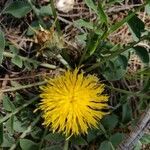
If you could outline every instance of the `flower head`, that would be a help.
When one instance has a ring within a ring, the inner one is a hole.
[[[79,70],[75,69],[73,72],[68,70],[62,75],[56,77],[52,79],[48,79],[47,84],[47,85],[41,87],[42,93],[41,92],[40,96],[42,99],[39,105],[39,109],[43,110],[42,111],[42,116],[44,120],[44,125],[48,127],[54,132],[63,132],[66,136],[77,135],[87,133],[88,129],[89,128],[93,127],[97,128],[98,126],[98,122],[106,113],[102,110],[104,109],[108,106],[106,102],[108,101],[108,96],[101,94],[104,90],[104,84],[99,83],[99,79],[96,76],[92,75],[84,76],[83,72],[79,74]]]

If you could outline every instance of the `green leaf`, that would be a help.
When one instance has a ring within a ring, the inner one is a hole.
[[[16,91],[15,96],[14,102],[19,105],[23,103],[24,101],[24,99],[22,95],[17,92]]]
[[[84,21],[83,19],[79,19],[79,20],[74,21],[74,25],[78,28],[79,27],[84,27],[88,29],[93,29],[93,23],[91,22]]]
[[[37,32],[35,31],[40,30],[39,22],[37,20],[33,22],[29,25],[29,26],[27,30],[26,35],[31,36],[32,36]]]
[[[11,50],[13,54],[17,55],[19,52],[18,48],[15,48],[17,47],[13,45],[9,45],[10,52]]]
[[[31,63],[27,62],[29,61],[24,61],[24,65],[26,69],[30,71],[30,69],[31,71],[33,67],[32,67]]]
[[[120,46],[122,45],[118,43],[119,44],[114,45],[110,50],[111,52],[115,52],[123,47]]]
[[[75,37],[77,42],[78,43],[84,47],[86,46],[86,44],[87,34],[85,33],[83,34],[78,35]]]
[[[106,67],[103,67],[101,71],[103,75],[106,79],[110,81],[119,80],[124,76],[127,70],[128,61],[128,57],[127,57],[124,55],[117,55],[119,56],[115,58],[110,61],[107,62],[105,66]]]
[[[128,102],[122,105],[122,122],[125,123],[129,123],[127,122],[131,121],[132,117],[132,110],[130,104]]]
[[[120,62],[120,64],[121,64],[123,69],[126,70],[128,66],[128,62],[129,56],[128,53],[125,57],[125,55],[119,55],[118,58]]]
[[[14,116],[11,117],[7,120],[5,124],[7,129],[10,134],[12,134],[14,130],[13,130]]]
[[[27,128],[24,124],[23,126],[23,122],[19,121],[16,117],[14,117],[13,128],[15,131],[21,133],[25,131],[26,129],[27,131]]]
[[[149,92],[150,90],[150,78],[147,78],[144,82],[144,86],[141,91],[143,93]],[[150,77],[150,72],[148,67],[147,70]],[[143,74],[147,72],[144,72],[146,71],[142,72],[139,74]]]
[[[100,130],[98,129],[92,129],[88,132],[87,137],[87,141],[90,142],[95,139],[100,135],[104,133]]]
[[[27,139],[20,139],[20,146],[22,149],[23,150],[33,150],[36,149],[34,150],[38,149],[38,145],[32,141]]]
[[[21,58],[18,56],[16,55],[11,59],[12,63],[13,63],[19,67],[20,68],[22,68],[23,64],[23,62]]]
[[[118,122],[118,116],[115,115],[115,114],[111,114],[106,116],[102,119],[102,123],[105,128],[111,130],[115,128],[117,126]]]
[[[150,58],[149,53],[147,49],[141,46],[137,46],[132,48],[134,49],[136,53],[139,57],[143,63],[147,63],[148,64],[150,60]]]
[[[0,146],[3,142],[3,124],[1,122],[0,127]]]
[[[51,5],[49,4],[45,6],[42,6],[39,11],[40,16],[52,16],[53,13],[52,12]]]
[[[88,144],[85,139],[80,136],[76,137],[72,137],[71,139],[71,143],[74,145],[88,145]]]
[[[50,133],[43,139],[53,142],[60,142],[66,139],[65,138],[63,135],[62,135],[58,133]]]
[[[35,126],[32,131],[33,132],[30,132],[32,137],[35,139],[39,139],[37,140],[41,139],[41,136],[43,133],[42,129],[39,127]]]
[[[118,133],[120,132],[113,134],[110,138],[110,140],[114,147],[115,147],[120,144],[120,143],[123,139],[124,138],[124,134],[122,133]]]
[[[145,8],[146,11],[149,16],[150,14],[150,3],[146,5]]]
[[[5,47],[5,39],[4,34],[0,29],[0,66],[2,64],[3,58],[3,54]]]
[[[22,18],[23,17],[32,10],[31,6],[26,2],[22,1],[17,1],[10,3],[6,8],[4,12],[5,13],[11,14],[12,15],[17,18]]]
[[[15,141],[13,137],[6,133],[5,133],[3,137],[3,142],[1,146],[2,147],[11,147],[14,143]]]
[[[94,3],[93,0],[85,0],[86,5],[91,9],[94,10],[94,11],[97,15],[98,11],[97,13],[97,7]]]
[[[110,34],[117,30],[118,29],[125,23],[129,22],[130,19],[135,16],[136,12],[137,12],[146,5],[144,4],[142,5],[135,10],[135,11],[128,14],[124,19],[119,22],[118,22],[111,26],[111,28],[110,28],[108,33],[106,37]]]
[[[15,110],[15,106],[14,105],[10,100],[10,98],[6,95],[4,95],[3,98],[3,108],[7,111],[14,111]]]
[[[39,63],[35,60],[36,61],[32,60],[32,62],[31,62],[34,68],[35,68],[36,70],[39,65]]]
[[[135,146],[133,150],[141,150],[142,147],[142,143],[139,141],[138,141]]]
[[[129,26],[132,31],[133,36],[137,36],[135,37],[139,39],[141,37],[141,33],[144,32],[145,27],[144,22],[135,15],[130,19],[129,19],[127,23],[128,23]]]
[[[98,150],[113,150],[111,142],[107,141],[103,141],[100,146]]]
[[[108,19],[106,13],[105,13],[102,5],[100,1],[98,4],[98,12],[101,22],[106,24],[107,25],[108,24],[108,20],[106,19]]]
[[[150,144],[150,134],[144,134],[142,138],[140,140],[142,144]]]

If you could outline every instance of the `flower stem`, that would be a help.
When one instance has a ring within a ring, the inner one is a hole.
[[[69,140],[66,140],[65,143],[63,150],[68,150],[69,146]]]

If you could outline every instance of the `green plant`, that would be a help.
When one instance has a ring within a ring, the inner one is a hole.
[[[61,150],[64,145],[64,150],[71,149],[79,149],[112,150],[117,149],[120,143],[125,140],[125,136],[132,132],[132,129],[138,125],[138,121],[141,115],[149,107],[150,71],[149,73],[150,61],[149,47],[150,39],[150,29],[145,20],[139,16],[144,12],[149,18],[150,4],[148,0],[138,6],[127,9],[122,19],[115,21],[110,21],[113,16],[113,11],[109,14],[110,8],[116,8],[124,4],[124,0],[106,0],[102,1],[86,0],[83,10],[88,10],[88,17],[81,17],[74,20],[63,18],[61,14],[57,12],[53,0],[43,4],[39,2],[39,5],[35,0],[15,1],[9,1],[0,3],[4,4],[0,8],[0,13],[2,20],[0,24],[0,82],[2,80],[0,94],[0,147],[3,149],[8,149],[12,150],[16,149],[21,150],[39,149]],[[46,84],[45,78],[49,75],[51,77],[57,74],[64,73],[65,68],[74,70],[77,66],[87,74],[96,74],[97,77],[102,79],[106,86],[106,92],[109,97],[109,108],[110,114],[105,116],[99,124],[98,129],[89,129],[88,134],[79,136],[71,136],[68,142],[63,134],[53,133],[43,126],[42,123],[40,111],[33,112],[38,107],[40,90],[38,86]],[[147,117],[144,128],[140,129],[140,133],[134,137],[136,142],[129,143],[136,149],[141,149],[142,144],[150,144],[149,133],[144,134],[145,130],[148,125],[149,118]],[[111,37],[122,29],[127,29],[130,34],[131,42],[112,42]],[[76,41],[78,47],[70,42],[65,35],[67,35],[66,30],[71,27],[76,31],[75,36],[69,37]],[[140,63],[132,63],[132,56]],[[69,25],[66,27],[67,22]]]

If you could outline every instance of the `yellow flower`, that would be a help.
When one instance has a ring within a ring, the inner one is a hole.
[[[54,132],[63,132],[67,137],[70,136],[75,135],[84,134],[88,132],[88,128],[92,128],[93,127],[98,128],[98,122],[106,113],[102,110],[107,108],[108,104],[107,105],[108,97],[108,96],[101,94],[104,90],[104,84],[99,83],[99,79],[96,76],[92,75],[84,76],[83,72],[79,74],[79,69],[75,69],[73,72],[68,70],[62,75],[56,77],[52,79],[51,78],[47,80],[47,85],[41,87],[42,93],[41,92],[40,96],[42,99],[39,105],[39,109],[43,110],[42,111],[42,116],[44,120],[43,124],[47,127],[48,127]]]

